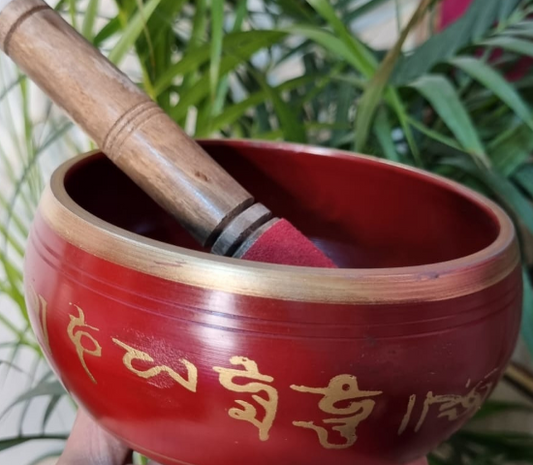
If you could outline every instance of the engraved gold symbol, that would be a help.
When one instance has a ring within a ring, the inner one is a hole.
[[[426,420],[429,412],[432,406],[438,406],[437,413],[437,418],[445,418],[449,421],[455,421],[473,414],[481,407],[492,390],[494,383],[488,379],[498,370],[494,370],[472,388],[466,395],[442,394],[436,395],[431,391],[427,393],[423,403],[421,414],[414,428],[414,432],[419,432]],[[410,421],[416,400],[416,395],[412,395],[409,400],[407,411],[402,421],[398,434],[399,435],[404,433]],[[471,381],[469,380],[466,385],[467,389],[470,385]]]
[[[96,384],[96,380],[88,368],[85,359],[85,355],[90,355],[96,357],[101,357],[102,349],[98,342],[89,332],[81,330],[83,328],[89,329],[95,331],[99,331],[99,329],[89,325],[85,321],[85,317],[84,313],[80,307],[76,305],[73,306],[78,310],[78,316],[70,315],[70,322],[67,329],[68,336],[74,345],[79,359],[84,369],[91,380]],[[84,338],[92,343],[93,348],[88,348],[84,346]]]
[[[50,346],[48,330],[47,323],[47,303],[45,299],[39,294],[37,294],[33,287],[29,286],[28,291],[28,298],[29,304],[32,309],[36,313],[44,344],[50,352]]]
[[[231,365],[240,365],[245,369],[236,369],[220,367],[213,367],[213,370],[219,373],[219,380],[222,386],[231,391],[242,393],[252,393],[252,399],[264,409],[265,413],[262,419],[258,419],[258,413],[256,407],[250,403],[242,400],[234,400],[241,408],[233,407],[228,412],[229,416],[237,420],[247,421],[259,429],[259,440],[266,441],[269,437],[269,433],[277,412],[278,400],[278,390],[267,384],[275,380],[273,377],[259,373],[257,363],[245,357],[239,356],[233,356],[230,360]],[[246,378],[254,381],[243,384],[238,384],[234,382],[234,378]],[[266,394],[266,398],[258,395],[261,391]]]
[[[357,377],[345,374],[331,378],[328,386],[324,388],[316,388],[304,386],[291,385],[291,389],[304,393],[318,394],[323,396],[317,405],[324,413],[344,416],[339,418],[328,418],[321,421],[326,425],[335,425],[330,428],[339,434],[343,441],[342,443],[330,442],[328,428],[316,425],[314,421],[293,421],[294,426],[310,429],[317,433],[320,444],[327,449],[343,449],[348,448],[355,444],[357,437],[356,430],[360,423],[369,417],[375,407],[375,401],[369,398],[378,396],[383,393],[379,391],[361,391],[358,386]]]
[[[126,350],[123,359],[123,363],[126,368],[133,373],[142,378],[147,379],[157,376],[162,373],[166,373],[175,381],[179,384],[192,392],[196,392],[198,377],[197,369],[192,363],[182,358],[178,360],[183,364],[187,371],[187,379],[168,366],[163,365],[159,365],[143,370],[138,369],[133,366],[134,361],[148,362],[152,363],[155,360],[147,353],[134,348],[124,343],[117,339],[112,339],[115,344]]]
[[[416,398],[418,397],[414,394],[410,396],[408,403],[407,411],[402,420],[402,422],[399,429],[398,434],[399,435],[403,434],[407,428],[410,419],[412,414],[413,409],[416,403]]]

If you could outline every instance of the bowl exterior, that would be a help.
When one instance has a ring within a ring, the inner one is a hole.
[[[49,362],[70,393],[101,425],[133,448],[164,464],[225,465],[245,464],[322,465],[326,463],[380,465],[403,463],[426,454],[470,418],[493,390],[512,353],[520,325],[521,301],[521,272],[518,264],[501,280],[473,293],[430,301],[349,304],[279,299],[195,286],[157,277],[157,273],[135,270],[88,253],[57,232],[40,211],[34,221],[26,254],[25,278],[31,322]]]

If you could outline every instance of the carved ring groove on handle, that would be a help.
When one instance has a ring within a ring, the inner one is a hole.
[[[131,133],[154,116],[164,114],[163,110],[152,101],[148,100],[135,105],[124,113],[113,125],[104,139],[102,146],[102,150],[110,157],[114,160],[119,157],[117,151]]]
[[[11,39],[13,35],[21,24],[27,19],[40,11],[50,9],[49,5],[39,5],[34,7],[27,11],[23,14],[16,20],[8,31],[5,37],[3,48],[5,54],[9,56],[9,48]]]

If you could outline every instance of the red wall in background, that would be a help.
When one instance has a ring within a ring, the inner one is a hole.
[[[441,16],[440,27],[444,28],[453,22],[457,19],[466,11],[472,0],[443,0],[441,7]]]

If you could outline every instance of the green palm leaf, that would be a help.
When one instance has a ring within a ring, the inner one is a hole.
[[[489,89],[511,108],[516,114],[520,118],[533,130],[533,119],[531,111],[514,87],[503,78],[499,73],[479,59],[463,56],[452,58],[449,62],[456,67],[468,74]]]
[[[237,55],[237,60],[241,62],[245,61],[258,51],[274,44],[286,37],[287,33],[283,31],[267,31],[241,31],[228,34],[223,38],[223,48],[226,58],[230,55],[234,55],[232,59],[235,60],[235,55]],[[204,44],[182,57],[180,61],[170,67],[157,81],[154,85],[155,94],[158,95],[172,85],[176,77],[198,69],[203,64],[209,60],[211,55],[211,44]],[[221,72],[222,62],[219,68],[219,76]]]
[[[148,20],[154,12],[161,1],[162,0],[149,0],[140,11],[137,11],[128,21],[128,23],[119,40],[108,56],[109,60],[118,65],[121,63],[127,53],[132,47],[141,34],[142,34]]]
[[[486,166],[491,165],[485,153],[485,150],[474,125],[469,115],[460,99],[456,90],[450,81],[443,75],[428,74],[411,83],[410,86],[422,94],[431,104],[434,109],[462,146],[464,150],[480,161]]]
[[[20,437],[12,438],[0,439],[0,451],[9,449],[32,441],[45,440],[65,440],[68,438],[68,434],[43,434],[39,435],[29,435]]]
[[[371,76],[377,66],[377,62],[375,58],[365,45],[350,33],[345,25],[340,19],[331,4],[328,0],[306,0],[327,22],[331,27],[334,32],[345,45],[352,55],[354,62],[358,62],[358,68],[361,73],[366,76]]]
[[[503,36],[499,36],[485,40],[480,44],[487,46],[504,49],[505,50],[519,54],[529,56],[533,56],[533,42],[514,37]]]

